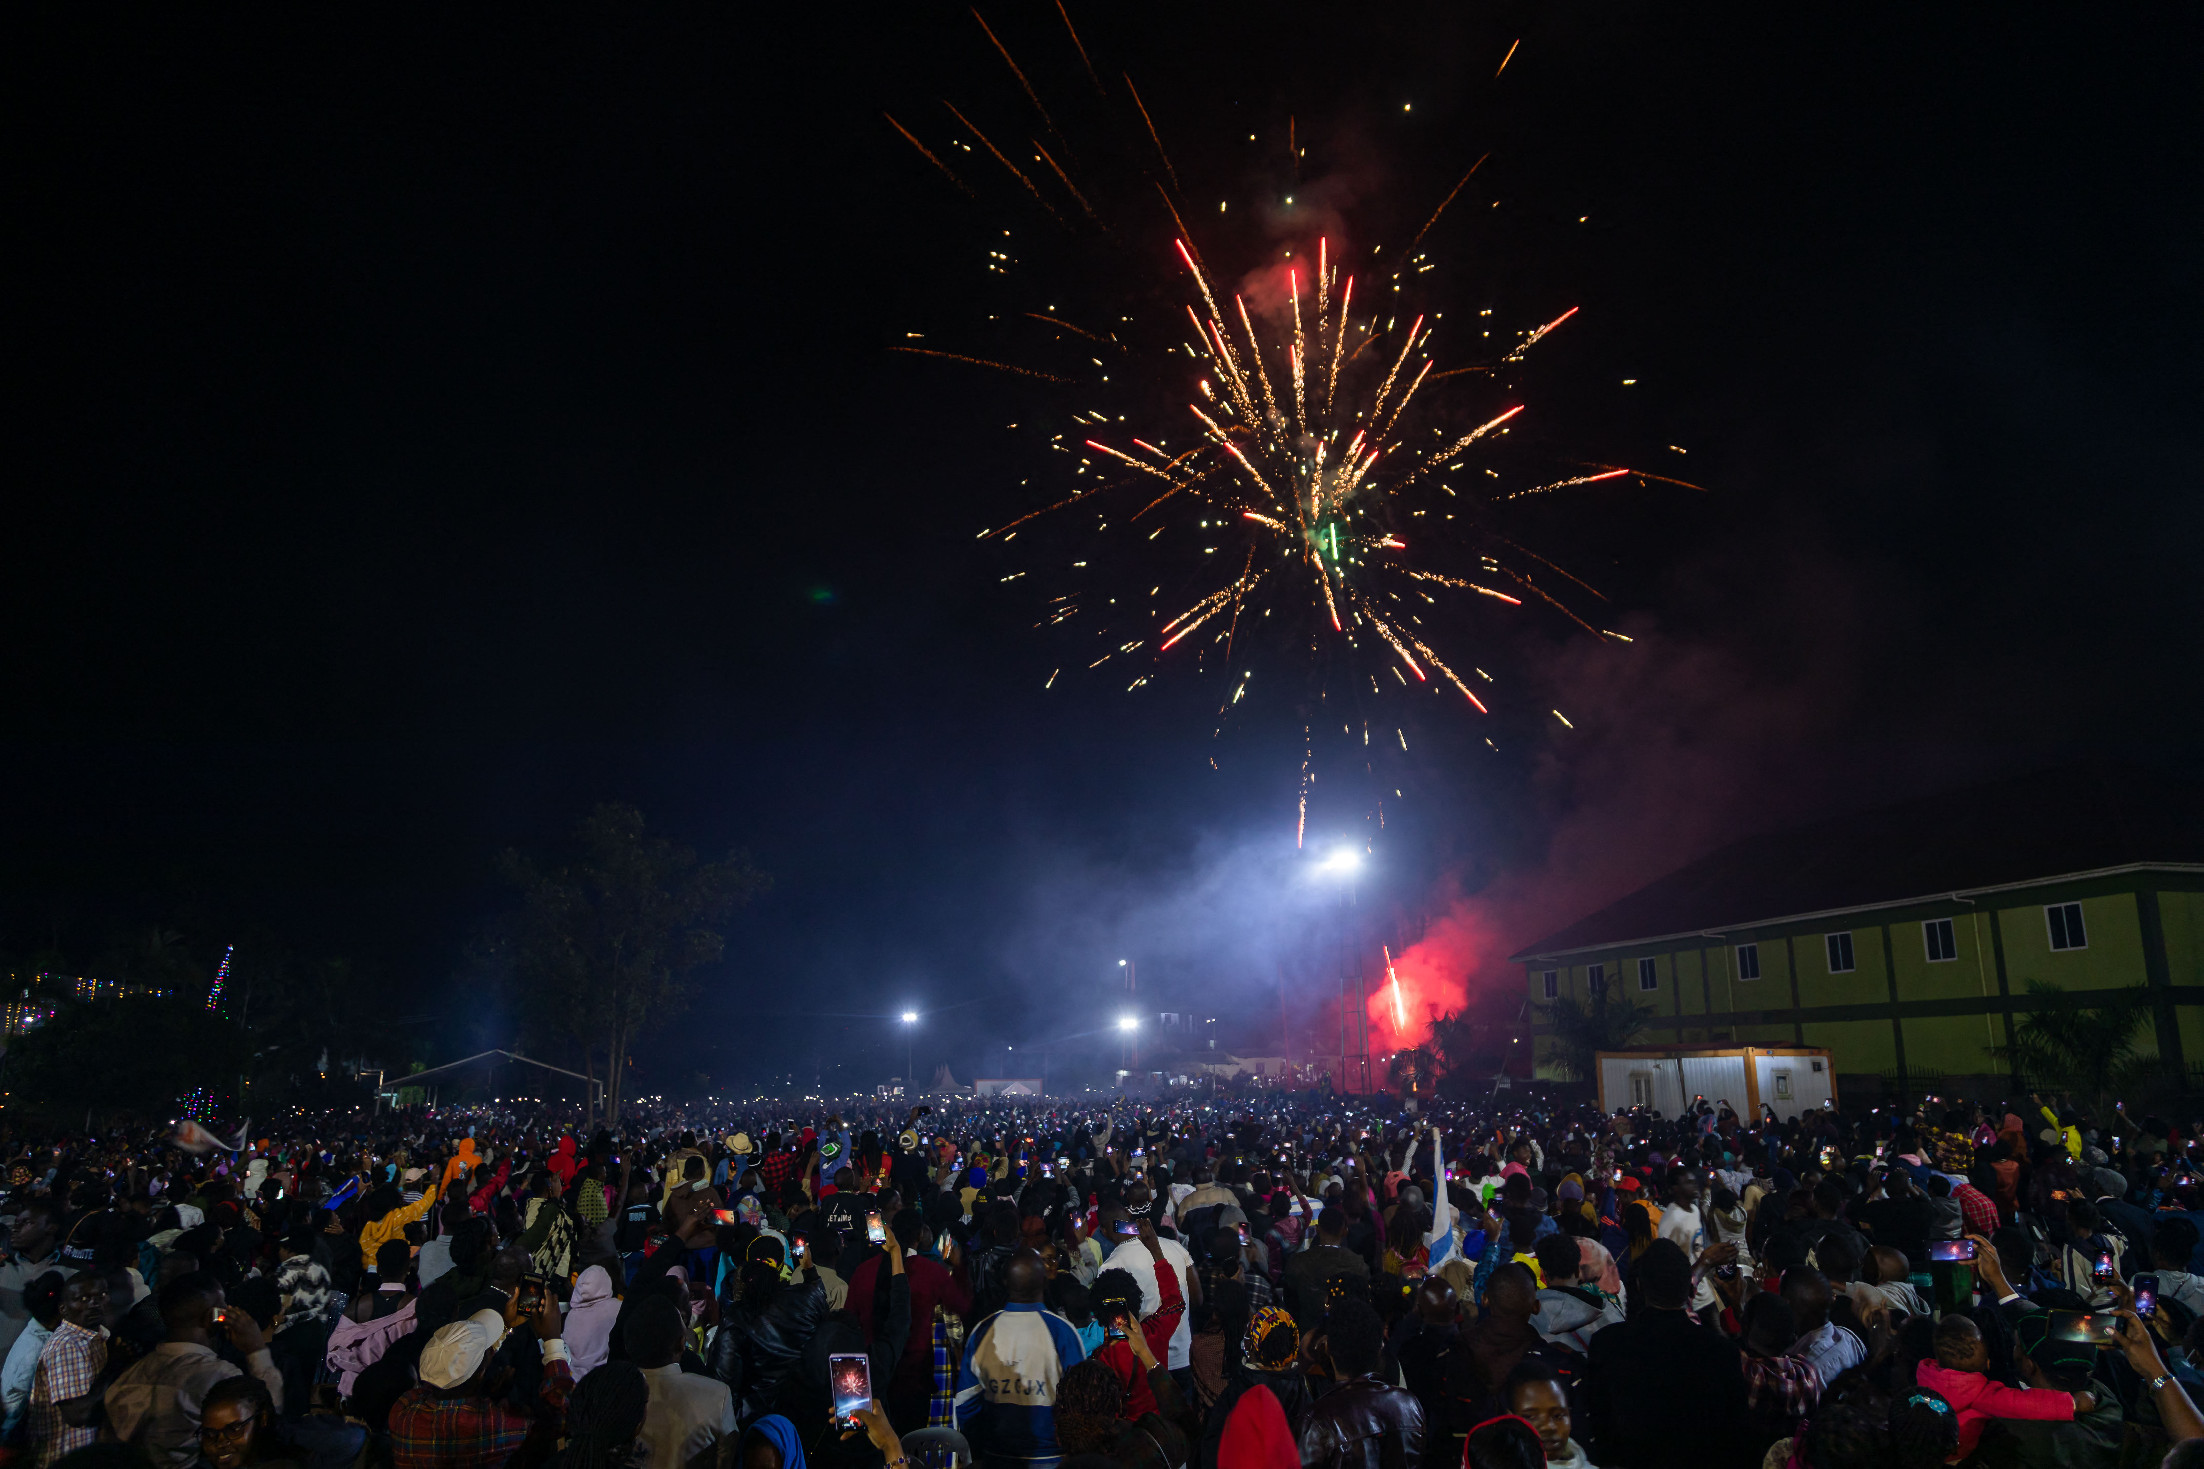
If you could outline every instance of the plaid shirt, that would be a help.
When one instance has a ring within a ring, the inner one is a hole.
[[[555,1434],[573,1383],[568,1359],[562,1354],[545,1357],[539,1403],[547,1416],[541,1418],[517,1411],[505,1400],[474,1396],[448,1396],[429,1385],[416,1386],[399,1398],[390,1413],[390,1437],[396,1469],[496,1469],[522,1447],[540,1420]]]
[[[1994,1234],[1999,1225],[1999,1215],[1995,1204],[1984,1194],[1970,1184],[1962,1184],[1954,1190],[1952,1197],[1959,1203],[1967,1232],[1987,1238]]]
[[[796,1159],[794,1153],[781,1149],[766,1154],[759,1163],[758,1168],[765,1186],[767,1200],[777,1206],[780,1202],[784,1188],[792,1172]]]
[[[104,1330],[89,1331],[65,1320],[58,1325],[41,1350],[29,1401],[30,1435],[38,1447],[37,1465],[45,1467],[63,1454],[96,1443],[100,1431],[96,1425],[69,1427],[62,1418],[61,1405],[89,1394],[106,1361],[108,1346]]]
[[[1747,1354],[1740,1358],[1747,1387],[1749,1408],[1756,1411],[1778,1409],[1787,1416],[1797,1418],[1811,1412],[1821,1396],[1824,1386],[1820,1373],[1812,1363],[1794,1356],[1757,1357]]]
[[[936,1305],[931,1332],[933,1387],[929,1400],[928,1426],[955,1426],[956,1381],[961,1363],[964,1332],[962,1319],[942,1306]]]

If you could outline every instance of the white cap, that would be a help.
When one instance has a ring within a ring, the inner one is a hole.
[[[505,1335],[504,1319],[495,1311],[484,1310],[438,1329],[423,1348],[419,1362],[420,1377],[429,1385],[442,1389],[456,1388],[471,1379]]]

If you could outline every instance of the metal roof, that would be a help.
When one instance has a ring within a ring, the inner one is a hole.
[[[2204,794],[2196,786],[2133,766],[2096,762],[2055,768],[1744,839],[1674,872],[1511,955],[1514,962],[1548,959],[1586,951],[1702,936],[1719,939],[1727,932],[2146,869],[2204,873]]]

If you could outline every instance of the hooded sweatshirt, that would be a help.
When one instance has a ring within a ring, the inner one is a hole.
[[[574,1137],[570,1134],[561,1137],[555,1151],[546,1163],[546,1168],[559,1179],[562,1190],[571,1188],[574,1175],[578,1172],[581,1165],[576,1155],[576,1143]]]
[[[581,1272],[575,1283],[565,1323],[565,1336],[577,1380],[608,1359],[610,1335],[623,1303],[613,1294],[610,1275],[602,1265],[592,1265]]]
[[[1544,1340],[1570,1349],[1581,1354],[1587,1352],[1590,1338],[1604,1327],[1625,1320],[1625,1312],[1618,1303],[1598,1297],[1596,1305],[1585,1298],[1587,1293],[1596,1297],[1598,1293],[1548,1287],[1537,1291],[1538,1312],[1531,1324]]]
[[[474,1138],[466,1137],[459,1140],[456,1153],[447,1162],[439,1184],[439,1191],[447,1189],[462,1172],[474,1169],[481,1161],[476,1152]]]
[[[1932,1359],[1924,1359],[1918,1366],[1917,1384],[1943,1395],[1958,1414],[1959,1439],[1954,1461],[1963,1460],[1974,1452],[1987,1420],[1995,1418],[2053,1421],[2072,1421],[2075,1402],[2070,1394],[2052,1389],[2016,1389],[1991,1381],[1984,1374],[1947,1369]]]
[[[1248,1389],[1237,1401],[1225,1423],[1217,1454],[1218,1469],[1299,1469],[1300,1461],[1298,1446],[1281,1405],[1267,1387],[1259,1385]]]

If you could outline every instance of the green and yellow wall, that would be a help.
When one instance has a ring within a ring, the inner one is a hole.
[[[1534,1005],[1545,998],[1544,975],[1553,971],[1559,993],[1585,998],[1594,964],[1622,997],[1656,1011],[1640,1043],[1828,1047],[1842,1087],[1913,1079],[1999,1077],[2011,1070],[1995,1051],[2009,1042],[2011,1023],[2043,1004],[2029,993],[2031,981],[2053,983],[2084,1007],[2092,993],[2131,986],[2149,991],[2151,1019],[2138,1035],[2139,1049],[2181,1069],[2204,1064],[2204,873],[2146,869],[2082,877],[1701,934],[1603,946],[1526,962],[1526,989]],[[2086,947],[2053,950],[2046,907],[2076,902],[2083,907]],[[1956,952],[1949,960],[1929,960],[1924,923],[1949,919]],[[1851,933],[1854,969],[1831,973],[1826,936]],[[1759,978],[1738,977],[1738,948],[1749,943],[1758,949]],[[1539,1076],[1550,1076],[1542,1027],[1532,1027]],[[1655,989],[1640,989],[1639,960],[1654,960]]]

